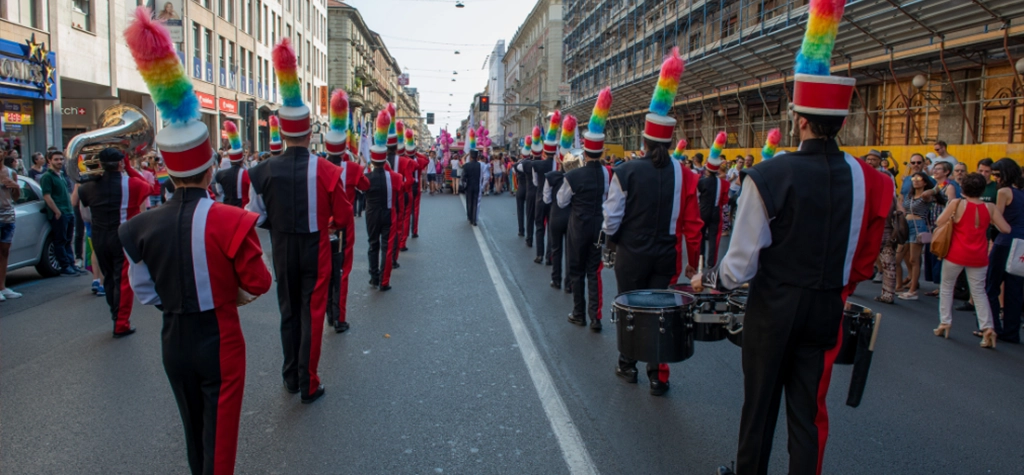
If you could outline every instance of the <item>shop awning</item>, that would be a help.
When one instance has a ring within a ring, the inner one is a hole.
[[[221,111],[220,114],[225,117],[229,119],[236,120],[242,120],[244,119],[240,116],[236,114],[228,113]]]

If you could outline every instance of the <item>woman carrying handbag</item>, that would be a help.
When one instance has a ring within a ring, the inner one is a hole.
[[[1024,305],[1024,277],[1005,272],[1014,241],[1024,239],[1024,179],[1021,169],[1013,159],[1004,158],[997,161],[992,167],[992,176],[999,185],[995,207],[1003,214],[1011,229],[996,236],[989,257],[989,268],[987,278],[987,299],[995,317],[993,324],[998,339],[1013,343],[1020,343],[1021,316]],[[999,318],[1001,288],[1002,290],[1002,322]]]
[[[957,277],[961,271],[965,271],[972,296],[976,304],[978,324],[983,336],[982,348],[995,348],[996,333],[993,328],[993,317],[984,291],[988,260],[987,250],[988,244],[986,233],[990,223],[1003,232],[1009,232],[1011,228],[995,205],[984,203],[979,199],[986,186],[985,178],[975,172],[965,177],[962,191],[964,198],[951,201],[937,221],[936,241],[932,243],[937,256],[942,257],[942,277],[939,299],[940,326],[932,331],[937,336],[948,338],[952,322],[953,290]]]

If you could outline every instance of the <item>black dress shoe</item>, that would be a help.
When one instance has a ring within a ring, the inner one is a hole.
[[[586,318],[584,317],[578,317],[572,314],[569,314],[568,319],[569,322],[576,325],[582,326],[586,326]]]
[[[602,324],[600,319],[592,319],[589,327],[592,331],[596,333],[601,332],[602,328]]]
[[[962,304],[955,307],[954,309],[958,311],[973,311],[975,310],[975,306],[969,302],[966,302]]]
[[[415,234],[415,233],[410,237],[414,238],[418,238],[418,234]]]
[[[650,394],[653,396],[661,396],[665,394],[669,389],[669,382],[662,382],[656,379],[650,382]]]
[[[557,281],[552,281],[551,283],[550,281],[550,286],[555,289],[561,289],[561,284]]]
[[[370,285],[374,287],[378,287],[380,284],[379,280],[377,279],[371,279],[369,282]]]
[[[131,326],[128,330],[121,332],[114,331],[113,334],[113,338],[121,338],[135,333],[136,332],[136,328]]]
[[[409,251],[409,248],[407,247],[403,247],[399,250],[402,252],[406,252]]]
[[[400,264],[397,262],[393,262],[392,266],[394,270],[400,268]]]
[[[542,263],[543,259],[543,257],[539,256],[534,259],[534,262],[538,264]]]
[[[300,391],[297,385],[293,386],[289,385],[287,382],[283,382],[284,386],[287,392],[291,394],[298,394]]]
[[[528,247],[532,247],[532,241],[528,240],[526,242],[526,246]]]
[[[379,287],[379,290],[382,292],[388,291],[392,289],[392,286],[388,285],[383,285]]]
[[[325,389],[322,383],[314,393],[307,397],[301,397],[301,404],[309,404],[314,402],[324,395]]]
[[[616,376],[622,379],[628,383],[637,384],[637,378],[638,372],[636,368],[630,368],[625,370],[619,366],[616,366],[615,371]]]
[[[348,322],[335,322],[333,325],[334,329],[336,333],[342,333],[348,330],[349,330],[350,327]]]

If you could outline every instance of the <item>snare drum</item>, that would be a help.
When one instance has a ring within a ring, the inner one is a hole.
[[[693,296],[679,292],[668,290],[637,290],[618,295],[613,303],[612,314],[613,322],[617,323],[618,350],[625,358],[652,363],[670,363],[682,361],[692,356],[694,351],[694,335],[691,328],[692,322],[692,308],[695,301]]]
[[[843,311],[843,326],[841,346],[835,360],[835,364],[844,365],[849,365],[854,363],[857,351],[858,343],[860,334],[870,335],[873,331],[874,327],[874,314],[871,309],[858,304],[848,303],[849,308]]]
[[[701,293],[694,293],[691,284],[676,284],[669,287],[673,290],[692,296],[695,300],[692,317],[694,340],[707,342],[725,340],[729,334],[726,328],[729,318],[728,300],[729,294],[715,290]]]

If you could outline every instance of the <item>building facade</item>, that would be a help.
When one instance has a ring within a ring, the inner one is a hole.
[[[59,100],[59,63],[63,55],[57,52],[57,2],[48,0],[4,2],[0,5],[0,80],[0,111],[3,115],[3,126],[0,130],[0,144],[7,150],[16,150],[28,167],[30,154],[39,151],[44,152],[49,145],[59,143],[61,124]]]
[[[505,77],[504,89],[502,98],[504,103],[517,105],[506,106],[501,124],[504,128],[504,135],[512,134],[513,139],[529,134],[533,126],[540,124],[545,114],[562,105],[558,87],[562,79],[563,0],[539,0],[509,43],[502,61]]]
[[[489,78],[486,90],[492,104],[502,102],[504,95],[505,77],[503,60],[505,53],[505,40],[499,40],[490,54],[488,61]],[[494,104],[486,115],[486,122],[493,145],[504,147],[508,141],[503,123],[505,112],[505,107]]]
[[[792,92],[793,63],[807,21],[807,0],[727,0],[723,2],[676,0],[658,2],[625,0],[566,0],[564,48],[566,80],[572,85],[568,111],[577,115],[588,113],[602,87],[612,86],[615,98],[609,123],[609,141],[623,144],[627,150],[639,149],[644,118],[661,62],[671,47],[678,46],[687,64],[673,112],[678,121],[676,137],[688,139],[692,149],[707,149],[718,130],[728,131],[730,148],[759,149],[769,129],[777,127],[784,131],[783,147],[796,145],[787,108]],[[899,9],[886,2],[848,1],[834,53],[832,74],[857,77],[858,85],[846,127],[839,138],[845,147],[890,148],[901,163],[907,151],[930,151],[930,144],[940,140],[961,146],[961,155],[999,151],[998,157],[1024,153],[1018,145],[1024,140],[1024,90],[1020,74],[1024,72],[1024,28],[1018,24],[1024,16],[1024,3],[979,0],[970,2],[942,2]],[[1008,144],[1004,147],[984,148],[981,144]]]

